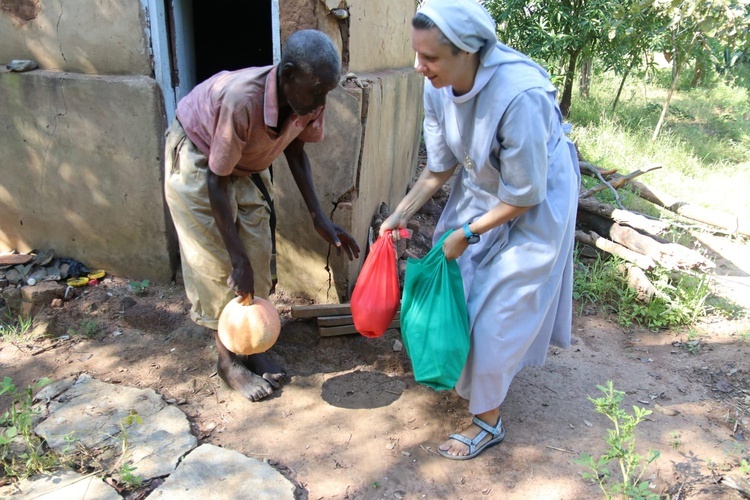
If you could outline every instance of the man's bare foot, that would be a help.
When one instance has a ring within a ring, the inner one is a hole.
[[[469,445],[452,438],[439,445],[439,449],[444,455],[448,455],[456,457],[467,457],[470,453]],[[478,414],[475,417],[481,420],[490,426],[495,427],[499,421],[500,417],[499,408],[484,413]],[[458,433],[472,441],[483,429],[473,423],[469,427]],[[477,448],[481,449],[483,445],[494,438],[492,434],[488,434],[477,444]]]
[[[277,389],[286,381],[286,372],[281,366],[271,360],[269,356],[264,353],[243,356],[243,364],[252,372],[262,376],[265,380],[269,382],[273,388]]]
[[[274,386],[269,380],[253,372],[250,368],[245,365],[246,356],[240,356],[228,350],[222,343],[218,337],[218,333],[214,333],[218,353],[217,370],[219,375],[225,383],[251,401],[258,401],[272,394],[274,390]],[[274,385],[278,387],[278,382]]]
[[[258,401],[272,394],[274,389],[267,380],[249,370],[237,360],[232,361],[228,363],[223,363],[220,357],[217,367],[218,374],[227,385],[251,401]]]

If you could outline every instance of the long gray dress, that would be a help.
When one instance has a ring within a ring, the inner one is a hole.
[[[428,157],[427,167],[433,171],[444,171],[461,162],[458,175],[435,232],[434,243],[449,229],[457,229],[481,216],[502,201],[513,206],[534,206],[517,218],[482,235],[479,243],[470,246],[458,260],[463,279],[471,332],[471,348],[467,363],[456,386],[458,394],[469,400],[469,409],[474,415],[498,407],[505,398],[512,379],[522,367],[543,364],[550,344],[565,347],[569,346],[572,317],[572,260],[574,229],[580,176],[575,149],[564,133],[554,87],[543,69],[518,52],[500,44],[480,65],[472,91],[462,96],[454,96],[451,88],[436,89],[426,81],[424,134]]]

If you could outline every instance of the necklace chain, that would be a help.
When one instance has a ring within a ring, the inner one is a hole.
[[[468,170],[474,170],[475,165],[465,145],[463,134],[461,130],[461,124],[459,118],[459,109],[457,105],[455,107],[455,116],[459,137],[464,154],[463,166]],[[476,106],[477,96],[472,97],[472,106],[471,113],[469,117],[472,126],[468,138],[468,143],[471,147],[471,141],[474,129],[474,113]]]

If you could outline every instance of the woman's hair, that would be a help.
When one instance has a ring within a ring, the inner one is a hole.
[[[282,67],[287,63],[292,63],[297,69],[306,74],[315,76],[326,82],[338,82],[341,74],[341,61],[337,50],[330,38],[320,31],[308,29],[295,32],[286,39],[280,63]]]
[[[412,27],[421,30],[428,30],[433,28],[437,29],[439,34],[438,41],[440,44],[449,46],[453,55],[459,54],[460,50],[456,45],[447,38],[434,21],[424,14],[418,12],[412,19]]]

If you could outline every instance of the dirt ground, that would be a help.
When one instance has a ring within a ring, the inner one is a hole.
[[[414,382],[406,354],[393,348],[401,333],[391,329],[379,340],[355,335],[320,338],[314,322],[291,319],[291,306],[307,302],[284,293],[283,282],[272,299],[282,315],[282,335],[270,354],[287,368],[291,380],[268,400],[250,403],[224,385],[215,372],[216,352],[213,341],[187,318],[189,306],[179,281],[169,286],[149,285],[141,295],[125,280],[109,276],[96,286],[82,288],[60,308],[48,309],[61,331],[70,333],[69,340],[37,338],[30,342],[0,342],[0,371],[22,388],[45,376],[54,379],[85,373],[105,382],[154,389],[187,413],[199,441],[234,449],[254,458],[267,459],[298,485],[299,499],[438,499],[574,499],[603,498],[599,488],[581,478],[583,468],[572,461],[581,453],[600,454],[606,449],[603,439],[611,422],[595,411],[586,396],[599,397],[598,385],[612,379],[615,388],[626,392],[624,408],[631,412],[634,404],[654,411],[637,429],[638,450],[643,456],[652,448],[662,453],[644,474],[663,498],[734,499],[742,496],[723,482],[726,476],[749,478],[740,465],[743,459],[750,461],[750,306],[750,262],[747,243],[705,233],[695,237],[717,265],[716,290],[737,307],[735,318],[710,316],[691,328],[656,331],[622,328],[608,315],[577,303],[570,349],[551,349],[544,367],[524,369],[516,378],[501,409],[508,433],[504,442],[471,461],[447,461],[434,451],[445,436],[468,425],[467,403],[450,391],[436,392]],[[419,213],[420,229],[409,250],[416,254],[426,250],[441,197],[436,198]]]

